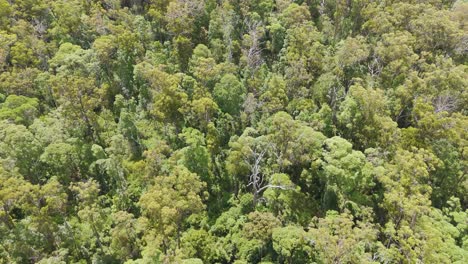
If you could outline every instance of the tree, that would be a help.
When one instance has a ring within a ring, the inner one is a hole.
[[[216,184],[213,178],[212,172],[212,168],[211,159],[208,150],[206,146],[206,141],[204,135],[199,131],[195,129],[187,128],[178,136],[185,141],[186,147],[179,150],[181,152],[181,156],[176,154],[172,157],[176,159],[175,163],[179,164],[183,164],[186,168],[192,172],[197,174],[203,182],[209,183],[209,189],[214,189]]]
[[[298,26],[307,21],[310,21],[310,13],[306,5],[299,5],[295,3],[291,3],[286,9],[282,11],[280,18],[280,20],[285,27],[288,28],[293,28],[294,26]]]
[[[188,105],[189,109],[184,110],[188,112],[186,118],[189,122],[194,124],[194,126],[202,130],[202,131],[206,131],[211,121],[219,110],[218,106],[211,97],[200,97],[202,98],[192,100],[189,106]]]
[[[383,83],[389,86],[394,86],[402,82],[407,75],[408,75],[411,68],[417,61],[418,56],[414,51],[414,45],[416,38],[407,31],[398,31],[384,34],[381,41],[378,42],[375,49],[375,53],[373,63],[369,65],[372,75],[381,75]]]
[[[39,189],[36,195],[34,205],[30,213],[30,219],[29,228],[32,232],[40,234],[42,241],[39,245],[40,250],[46,253],[59,252],[62,245],[63,234],[60,231],[60,225],[66,221],[65,215],[68,208],[67,195],[66,191],[63,185],[59,183],[58,179],[56,177],[52,177],[43,185],[38,187]]]
[[[104,91],[96,86],[93,79],[89,78],[75,76],[65,77],[56,77],[51,78],[51,84],[58,103],[63,107],[64,113],[74,124],[70,125],[76,125],[83,130],[85,136],[92,139],[96,142],[100,142],[100,129],[97,120],[97,114],[96,112],[101,104],[102,95]]]
[[[0,197],[1,205],[2,209],[0,214],[0,218],[3,224],[4,224],[10,229],[15,228],[15,222],[18,220],[14,218],[13,212],[15,208],[18,210],[27,210],[34,197],[32,192],[35,188],[35,186],[23,179],[21,175],[16,171],[9,172],[0,167],[1,186],[0,193]]]
[[[187,218],[204,210],[205,206],[202,201],[205,197],[204,190],[206,186],[205,182],[200,181],[198,175],[187,170],[185,167],[178,166],[174,168],[169,176],[157,176],[154,180],[154,185],[145,192],[141,197],[138,203],[142,210],[142,214],[141,221],[145,221],[147,226],[152,232],[146,232],[144,239],[148,244],[151,241],[157,241],[158,245],[168,257],[174,255],[173,250],[180,247],[180,241],[181,233],[186,222]]]
[[[38,108],[39,104],[37,98],[30,98],[22,96],[10,95],[6,99],[3,103],[0,103],[0,120],[10,120],[18,124],[26,125],[27,126],[31,124],[38,114]]]
[[[2,30],[0,32],[0,66],[3,70],[7,65],[8,54],[9,55],[12,44],[16,41],[17,37],[15,34],[10,34],[6,31]],[[3,8],[3,6],[6,3],[2,3],[2,9],[1,7],[2,12],[8,12],[8,8]],[[7,16],[3,16],[1,17],[5,17]]]
[[[183,263],[191,258],[196,258],[208,262],[213,262],[220,258],[219,253],[220,249],[218,249],[216,244],[215,237],[205,230],[203,229],[195,230],[197,229],[190,229],[183,233],[181,239],[181,246],[180,250],[179,257],[184,258]]]
[[[197,30],[195,26],[200,23],[199,21],[204,14],[205,9],[205,5],[204,1],[197,0],[195,1],[178,0],[174,1],[170,1],[167,9],[166,14],[167,28],[170,33],[177,36],[188,36],[192,35],[193,31]]]
[[[179,84],[180,78],[177,76],[172,75],[165,72],[148,64],[142,65],[141,72],[138,73],[145,82],[147,82],[151,90],[151,94],[153,104],[151,106],[150,113],[159,120],[166,122],[173,122],[177,124],[183,121],[183,108],[187,102],[188,96]]]
[[[262,53],[261,44],[260,40],[264,34],[264,28],[261,22],[253,18],[246,21],[245,23],[248,30],[248,34],[243,35],[243,47],[242,51],[243,55],[240,61],[245,61],[248,71],[248,75],[254,75],[258,69],[263,63],[263,60],[261,54]]]
[[[210,40],[210,46],[213,50],[214,56],[219,61],[225,61],[229,63],[233,62],[239,54],[239,38],[236,33],[236,28],[241,21],[239,15],[235,12],[234,7],[229,1],[224,1],[223,3],[211,12],[208,36]]]
[[[359,210],[355,205],[370,206],[370,201],[372,189],[375,184],[373,177],[373,169],[370,163],[367,162],[364,154],[359,151],[352,150],[352,144],[339,137],[334,137],[329,139],[325,140],[324,145],[323,157],[320,163],[322,167],[320,174],[325,185],[324,187],[322,201],[324,209],[331,209],[338,208],[342,211],[345,207],[354,210]]]
[[[85,182],[78,182],[70,185],[70,190],[74,193],[75,203],[75,209],[78,213],[70,220],[69,224],[75,237],[71,237],[70,243],[77,244],[76,248],[78,255],[85,255],[87,259],[91,259],[91,257],[101,259],[105,258],[108,252],[108,246],[107,242],[109,238],[107,236],[111,226],[110,209],[103,206],[105,202],[105,197],[99,195],[100,190],[99,185],[96,181],[92,179]]]
[[[281,222],[273,214],[268,212],[263,212],[256,211],[249,213],[247,217],[248,219],[243,228],[246,237],[250,239],[255,239],[262,243],[266,246],[272,241],[272,234],[274,229],[281,226]]]
[[[307,96],[307,92],[305,88],[310,87],[312,81],[321,72],[325,49],[324,45],[321,43],[322,35],[311,22],[307,22],[298,26],[289,28],[286,33],[285,48],[286,49],[279,61],[285,61],[280,65],[284,70],[284,76],[287,81],[287,85],[288,89],[287,93],[289,98]]]
[[[34,54],[32,48],[27,45],[23,42],[18,41],[13,46],[12,45],[10,50],[11,62],[14,66],[21,68],[25,68],[30,66],[35,67],[39,62]]]
[[[299,263],[297,262],[305,263],[309,261],[311,256],[309,254],[310,250],[310,246],[307,237],[307,233],[300,227],[290,225],[285,227],[275,228],[272,233],[273,241],[273,247],[277,254],[280,262],[289,263]]]
[[[215,85],[213,92],[213,96],[216,102],[219,106],[222,111],[229,114],[234,115],[238,114],[241,108],[242,103],[243,103],[246,91],[242,83],[238,81],[237,77],[232,74],[226,74],[221,78],[220,82]]]
[[[6,29],[10,24],[10,22],[9,17],[13,10],[12,9],[10,5],[7,0],[2,0],[0,3],[0,10],[3,10],[1,11],[0,12],[0,17],[2,18],[0,21],[0,29]]]
[[[437,10],[433,7],[429,7],[415,19],[410,21],[409,27],[410,31],[416,35],[421,42],[416,43],[416,47],[423,49],[437,52],[437,50],[451,50],[461,34],[455,22],[451,20],[449,12],[445,10]]]
[[[344,137],[350,139],[359,149],[363,150],[370,147],[385,146],[384,148],[391,146],[397,141],[398,137],[397,124],[388,117],[387,111],[385,103],[386,101],[382,90],[370,88],[366,89],[361,86],[356,85],[350,87],[346,98],[340,106],[340,112],[337,116],[337,120]]]
[[[41,144],[27,128],[22,125],[9,124],[4,121],[0,123],[0,156],[6,163],[9,169],[17,168],[20,174],[33,183],[37,183],[42,180],[42,176],[39,172],[40,165],[39,158],[43,150]]]
[[[370,52],[369,46],[366,42],[365,38],[361,36],[356,37],[349,37],[344,40],[340,41],[337,45],[337,50],[335,56],[337,68],[334,70],[339,74],[341,78],[343,83],[348,86],[353,77],[358,76],[362,76],[360,75],[368,69],[365,67],[364,62],[368,59]]]
[[[57,176],[60,181],[64,184],[67,185],[74,181],[81,180],[84,176],[84,167],[82,163],[83,156],[82,152],[84,152],[86,148],[83,143],[69,138],[68,142],[58,142],[50,144],[46,147],[40,157],[40,161],[45,164],[49,175]]]
[[[427,241],[420,236],[421,230],[418,228],[421,223],[421,218],[428,215],[431,211],[430,206],[430,200],[431,188],[427,183],[430,176],[430,172],[434,170],[440,162],[434,155],[426,150],[413,148],[410,151],[402,150],[397,151],[394,158],[378,176],[385,190],[382,206],[388,212],[387,219],[383,232],[386,237],[384,244],[389,251],[392,259],[411,261],[421,257],[423,253],[422,249]],[[418,250],[413,250],[413,248],[418,248]]]
[[[211,89],[219,78],[215,60],[212,55],[211,50],[206,46],[202,44],[198,44],[193,51],[192,57],[189,62],[189,66],[190,70],[195,78],[204,86]]]
[[[302,202],[307,198],[305,194],[301,193],[301,189],[290,180],[288,175],[283,173],[284,174],[274,174],[270,176],[270,185],[264,193],[263,197],[266,201],[266,205],[282,222],[291,223],[304,223],[310,217],[308,207],[308,206]],[[298,210],[298,208],[302,208],[302,210]]]
[[[286,92],[286,83],[282,77],[283,76],[273,75],[265,86],[260,97],[260,101],[262,102],[262,107],[264,112],[269,113],[274,113],[278,111],[283,111],[287,105],[288,98]]]
[[[325,218],[314,218],[312,222],[312,226],[308,232],[309,240],[313,247],[312,254],[318,263],[342,263],[346,262],[357,263],[373,263],[378,255],[376,251],[381,245],[376,242],[378,230],[368,219],[364,221],[355,220],[349,213],[344,213],[340,214],[335,211],[327,211]]]
[[[120,211],[112,214],[113,223],[113,227],[110,232],[111,238],[110,249],[115,258],[121,260],[125,260],[134,258],[139,255],[139,248],[138,250],[139,241],[136,224],[137,226],[136,220],[133,215],[124,211]]]

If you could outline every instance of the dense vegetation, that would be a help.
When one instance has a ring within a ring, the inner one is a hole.
[[[467,107],[468,103],[468,1],[445,0],[355,0],[0,0],[0,263],[410,263],[468,263]]]

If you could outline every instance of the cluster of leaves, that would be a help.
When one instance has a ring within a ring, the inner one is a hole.
[[[0,263],[416,263],[466,263],[468,256],[468,215],[467,140],[468,116],[468,2],[463,0],[393,1],[354,0],[0,0]]]

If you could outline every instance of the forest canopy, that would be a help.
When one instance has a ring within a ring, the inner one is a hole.
[[[0,263],[127,263],[235,264],[258,263],[468,263],[468,179],[467,175],[468,83],[468,0],[407,0],[403,1],[345,0],[0,0]]]

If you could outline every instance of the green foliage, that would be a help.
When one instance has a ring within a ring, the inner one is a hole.
[[[352,144],[339,137],[334,137],[324,141],[325,149],[321,163],[323,171],[322,177],[325,182],[325,187],[323,201],[324,208],[332,209],[337,207],[341,210],[347,207],[354,207],[357,205],[370,205],[370,195],[372,188],[375,184],[372,176],[372,166],[366,160],[365,155],[361,152],[352,150]]]
[[[468,252],[467,106],[468,102],[468,3],[464,0],[399,1],[293,0],[0,0],[0,263],[420,263],[466,263]]]
[[[202,201],[205,197],[205,192],[206,184],[199,180],[198,175],[190,172],[185,167],[177,166],[169,176],[158,176],[155,180],[154,186],[142,195],[138,203],[142,210],[142,215],[141,219],[146,227],[153,230],[145,235],[144,240],[148,243],[161,243],[162,247],[166,251],[174,247],[172,238],[177,238],[175,242],[178,248],[180,241],[180,234],[189,216],[202,212],[205,206]]]
[[[241,108],[245,95],[246,90],[242,84],[234,75],[230,74],[226,74],[221,78],[220,82],[215,85],[213,92],[213,96],[222,111],[229,114],[234,115],[238,114]]]
[[[387,114],[384,96],[382,90],[366,89],[360,86],[351,86],[348,92],[348,95],[342,103],[340,107],[341,112],[337,116],[338,122],[345,134],[346,138],[352,139],[359,149],[365,149],[370,147],[383,146],[381,147],[391,146],[396,142],[398,135],[398,131],[396,130],[397,124],[390,119]]]
[[[6,98],[6,100],[0,104],[0,119],[5,120],[10,120],[18,124],[30,125],[38,115],[38,111],[39,103],[36,98],[30,98],[22,96],[11,95]]]
[[[278,228],[274,229],[272,234],[273,240],[273,246],[274,250],[278,253],[280,261],[286,263],[306,263],[310,261],[309,250],[310,252],[310,247],[308,241],[306,232],[300,227],[294,226],[285,226],[287,227]]]

